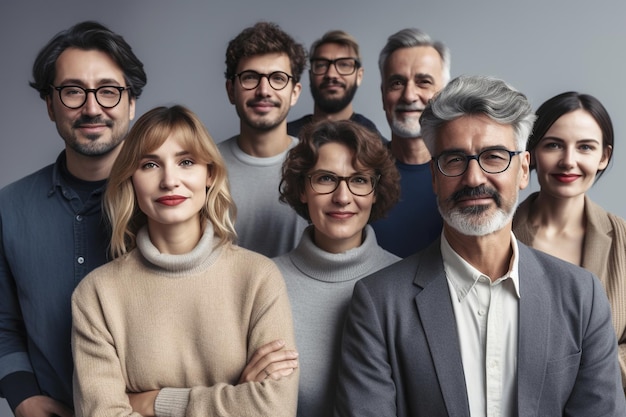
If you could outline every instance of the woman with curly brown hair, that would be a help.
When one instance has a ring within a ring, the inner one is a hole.
[[[378,246],[374,231],[368,223],[384,216],[399,198],[399,175],[389,153],[376,134],[351,121],[325,121],[307,127],[302,131],[299,144],[290,150],[282,168],[281,201],[285,202],[310,223],[296,248],[290,252],[274,259],[285,279],[292,308],[301,373],[297,416],[323,416],[332,415],[335,387],[335,375],[339,358],[340,336],[347,307],[355,281],[401,259]]]

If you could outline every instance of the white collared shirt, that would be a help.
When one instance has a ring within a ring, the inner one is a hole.
[[[519,299],[518,248],[516,239],[511,232],[511,245],[513,254],[508,273],[493,282],[485,275],[472,266],[454,251],[442,233],[441,250],[457,326],[471,416],[506,417],[517,415],[517,366]]]

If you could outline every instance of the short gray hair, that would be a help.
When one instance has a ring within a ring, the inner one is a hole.
[[[434,156],[437,132],[446,123],[466,115],[485,115],[496,122],[502,124],[511,125],[514,130],[517,150],[522,151],[526,149],[526,143],[531,132],[535,118],[530,104],[525,95],[519,92],[502,80],[486,76],[461,76],[454,79],[431,100],[426,107],[420,119],[422,137],[430,153]]]
[[[378,62],[381,78],[384,77],[384,68],[387,60],[392,53],[398,49],[411,47],[426,46],[434,48],[440,55],[442,62],[443,72],[442,76],[443,80],[443,85],[446,85],[450,79],[451,56],[449,48],[441,42],[437,41],[433,41],[429,35],[416,28],[405,28],[388,37],[387,42],[380,53]]]

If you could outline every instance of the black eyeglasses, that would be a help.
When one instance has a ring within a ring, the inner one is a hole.
[[[320,58],[313,58],[310,60],[311,66],[311,72],[315,75],[322,75],[326,74],[332,64],[335,68],[338,74],[343,75],[350,75],[354,73],[361,65],[359,61],[355,58],[340,58],[333,60],[326,59]]]
[[[512,157],[524,151],[510,151],[506,149],[498,148],[485,150],[476,155],[467,155],[461,152],[451,151],[453,152],[444,152],[433,158],[436,163],[439,170],[444,176],[453,177],[459,176],[465,173],[468,167],[470,160],[475,159],[483,171],[489,174],[497,174],[506,171],[510,165]]]
[[[93,93],[98,104],[104,108],[112,108],[117,106],[121,100],[121,97],[124,90],[129,90],[131,87],[111,86],[102,86],[95,89],[88,89],[78,86],[71,85],[63,86],[51,86],[58,91],[59,97],[62,103],[67,107],[71,109],[77,109],[81,107],[86,103],[88,94]]]
[[[320,171],[307,175],[312,189],[319,194],[328,194],[332,193],[338,188],[341,181],[345,181],[350,192],[357,196],[366,196],[373,192],[380,176],[372,176],[364,174],[355,174],[346,177],[337,175],[333,173],[325,171]]]
[[[282,71],[276,71],[269,74],[264,74],[251,70],[245,70],[233,76],[238,78],[242,87],[247,90],[251,90],[257,88],[260,82],[263,77],[267,78],[269,84],[273,89],[278,91],[284,89],[288,84],[292,76]]]

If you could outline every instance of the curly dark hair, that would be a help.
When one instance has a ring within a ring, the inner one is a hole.
[[[325,120],[308,125],[300,132],[300,142],[289,151],[282,167],[282,177],[280,185],[280,201],[288,204],[302,217],[310,222],[310,217],[306,203],[301,202],[300,197],[305,191],[305,182],[306,176],[316,164],[319,156],[319,148],[328,143],[338,143],[346,146],[354,151],[353,166],[366,170],[373,170],[380,178],[374,190],[376,200],[372,207],[368,223],[384,217],[390,208],[397,203],[400,193],[400,177],[390,152],[384,145],[378,134],[350,120],[330,121]]]
[[[56,62],[60,55],[68,48],[77,48],[83,50],[96,50],[101,51],[109,55],[123,71],[126,84],[130,89],[130,95],[136,99],[140,96],[143,88],[147,81],[146,73],[143,68],[143,64],[135,55],[130,46],[123,37],[113,32],[98,22],[90,21],[85,21],[75,25],[68,29],[58,33],[41,49],[37,56],[32,69],[33,81],[28,84],[38,91],[42,100],[51,94],[52,86],[56,73]]]
[[[295,83],[299,82],[306,65],[307,56],[303,45],[297,42],[289,35],[280,28],[277,24],[269,22],[258,22],[253,26],[246,28],[242,32],[229,42],[226,52],[226,66],[225,77],[230,80],[235,76],[239,62],[243,58],[259,55],[273,53],[284,53],[289,57],[291,68],[291,75]]]

